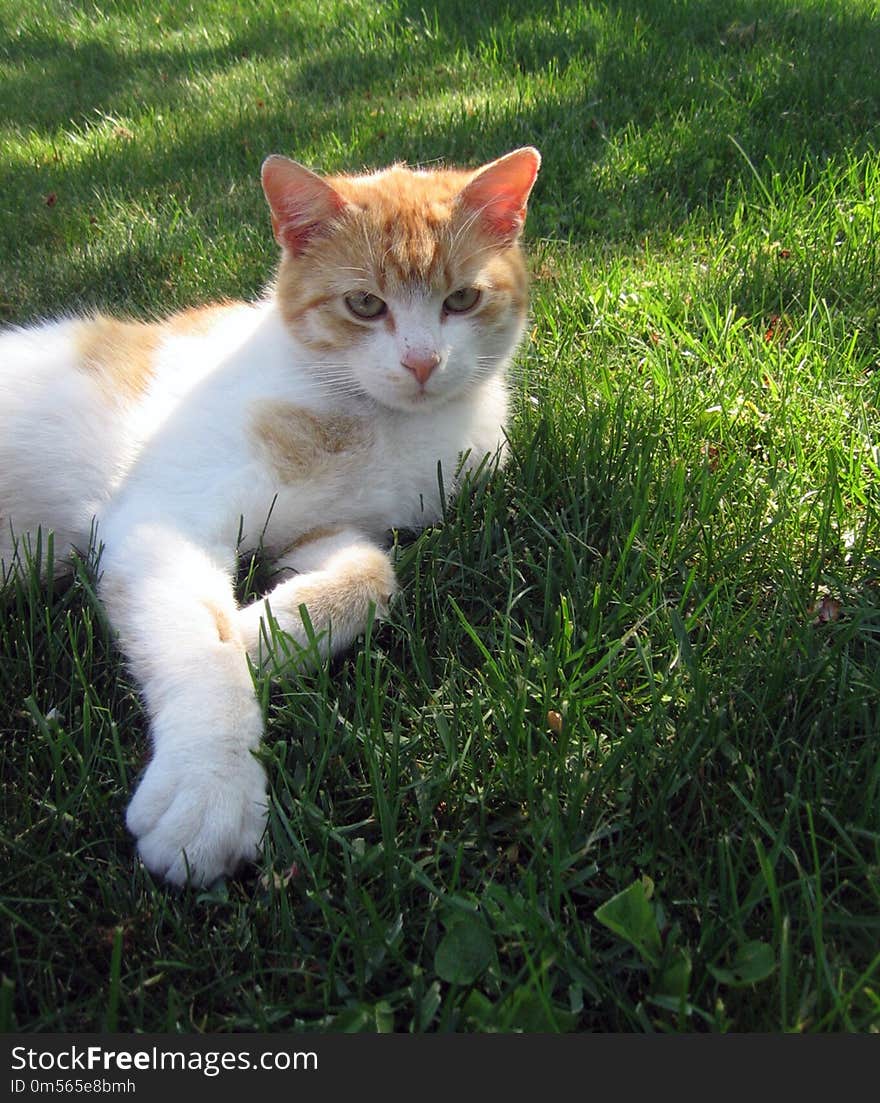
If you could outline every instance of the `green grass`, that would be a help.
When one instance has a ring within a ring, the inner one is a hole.
[[[871,0],[569,3],[277,2],[0,3],[0,319],[14,322],[97,304],[138,315],[260,290],[276,256],[257,179],[262,156],[283,151],[325,171],[440,158],[477,164],[528,141],[545,155],[526,230],[535,282],[531,331],[518,360],[511,463],[451,506],[444,526],[400,543],[401,598],[391,619],[333,667],[264,681],[273,807],[260,869],[202,894],[168,892],[135,866],[122,812],[146,750],[144,716],[83,570],[73,584],[13,582],[0,601],[3,976],[0,1025],[25,1030],[611,1030],[868,1031],[880,1026],[880,312],[879,5]]]

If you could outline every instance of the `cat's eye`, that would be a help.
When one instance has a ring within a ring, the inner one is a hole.
[[[381,317],[387,312],[387,304],[379,297],[371,293],[358,291],[345,295],[345,302],[350,311],[358,318],[369,320]]]
[[[479,301],[481,294],[479,289],[472,287],[465,287],[457,290],[448,296],[444,301],[443,305],[445,310],[450,313],[464,313],[473,309]]]

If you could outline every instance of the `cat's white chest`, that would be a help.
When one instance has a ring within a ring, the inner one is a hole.
[[[444,500],[457,490],[464,470],[480,465],[486,455],[493,455],[503,444],[507,399],[501,378],[485,383],[479,393],[419,416],[392,411],[373,412],[370,416],[312,415],[292,405],[257,408],[250,421],[252,437],[256,429],[255,449],[271,488],[273,498],[269,523],[262,530],[269,545],[279,546],[319,526],[330,524],[352,525],[378,535],[391,528],[420,529],[441,519]],[[253,502],[255,523],[266,502]]]

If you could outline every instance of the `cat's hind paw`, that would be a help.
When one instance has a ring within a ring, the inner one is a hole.
[[[130,803],[126,818],[128,828],[137,839],[138,854],[148,870],[175,885],[207,886],[221,876],[233,874],[241,864],[254,861],[257,857],[267,818],[266,779],[262,766],[248,751],[223,764],[216,761],[196,774],[192,764],[179,761],[173,754],[157,755],[149,765]]]

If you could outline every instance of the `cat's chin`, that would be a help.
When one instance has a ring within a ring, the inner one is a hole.
[[[403,413],[420,414],[429,414],[446,405],[456,395],[446,392],[430,392],[424,391],[408,395],[385,395],[381,401],[386,407]]]
[[[402,412],[421,414],[431,413],[468,394],[471,389],[466,379],[455,381],[447,379],[433,386],[433,381],[425,388],[380,386],[367,392],[375,402],[386,408]]]

